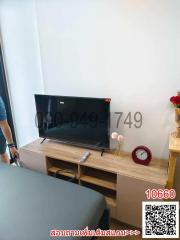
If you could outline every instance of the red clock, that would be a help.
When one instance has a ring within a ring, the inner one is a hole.
[[[152,155],[150,149],[144,146],[139,146],[135,148],[132,153],[132,158],[134,161],[135,162],[139,164],[146,165],[148,165],[150,162],[152,158]]]

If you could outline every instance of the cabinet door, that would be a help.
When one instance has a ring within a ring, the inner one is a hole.
[[[136,227],[142,228],[142,201],[148,201],[146,197],[145,191],[148,189],[163,189],[166,187],[161,185],[155,184],[148,182],[125,176],[118,175],[117,186],[117,218],[118,220],[126,223]]]
[[[37,153],[24,149],[20,149],[20,159],[23,164],[23,167],[39,172],[47,174],[46,157],[42,154]]]

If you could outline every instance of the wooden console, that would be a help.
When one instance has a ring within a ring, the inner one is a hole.
[[[148,167],[134,163],[130,155],[126,153],[122,153],[118,156],[112,153],[105,153],[101,157],[101,152],[94,150],[87,150],[91,152],[90,156],[84,163],[80,163],[79,161],[81,157],[87,149],[63,144],[50,140],[46,140],[43,144],[39,144],[43,139],[39,139],[25,146],[20,149],[20,157],[25,167],[46,174],[53,176],[56,174],[56,177],[66,180],[72,179],[76,183],[91,188],[104,194],[109,208],[111,212],[111,217],[137,227],[141,227],[141,212],[142,201],[146,200],[145,191],[150,188],[163,189],[166,187],[168,177],[167,175],[168,161],[165,160],[153,159]]]

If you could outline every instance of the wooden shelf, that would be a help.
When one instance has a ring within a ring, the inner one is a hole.
[[[39,139],[25,146],[21,150],[21,158],[27,168],[48,174],[52,176],[54,174],[59,170],[69,170],[70,172],[61,171],[56,176],[64,180],[70,180],[67,178],[76,178],[74,179],[76,183],[94,190],[104,195],[107,205],[110,210],[111,217],[118,220],[140,228],[141,224],[142,201],[145,200],[145,192],[147,188],[154,189],[165,189],[166,187],[168,176],[167,172],[168,168],[168,160],[153,159],[148,166],[137,164],[132,160],[131,154],[122,152],[118,156],[112,152],[104,152],[102,157],[100,151],[89,149],[88,150],[91,154],[85,162],[80,162],[81,157],[87,149],[64,144],[51,140],[47,140],[42,144],[39,143],[43,140]],[[173,155],[171,157],[175,158],[174,154],[177,152],[180,146],[180,140],[175,138],[173,134],[170,139],[169,149]]]
[[[177,138],[176,135],[178,133],[173,133],[170,135],[169,142],[169,151],[177,153],[180,153],[180,138]]]
[[[175,176],[177,173],[178,172],[176,168],[177,162],[178,157],[179,159],[180,153],[180,139],[178,136],[177,138],[177,133],[173,133],[170,135],[169,142],[169,156],[170,156],[169,160],[168,175],[168,179],[167,183],[166,188],[171,189],[175,187],[176,189],[179,189],[178,183],[177,176],[176,177],[177,178],[176,181],[175,180]],[[174,186],[175,181],[176,183]],[[176,187],[175,186],[176,184]]]
[[[108,205],[114,207],[116,207],[116,199],[109,197],[105,196],[105,197],[107,204]]]
[[[149,166],[145,166],[138,164],[134,163],[132,159],[131,154],[123,153],[123,152],[118,156],[110,152],[105,152],[102,158],[99,151],[89,149],[91,154],[86,162],[80,164],[80,165],[113,173],[153,183],[166,186],[167,181],[167,177],[168,161],[158,159],[154,159],[150,162]],[[77,147],[69,145],[62,144],[52,140],[47,140],[42,144],[39,143],[43,140],[39,139],[23,147],[23,149],[42,155],[48,157],[66,162],[73,163],[78,165],[81,157],[86,150],[81,147]]]
[[[54,174],[58,171],[61,171],[57,173],[59,174],[57,175],[60,175],[72,178],[74,177],[78,178],[76,177],[77,173],[75,171],[75,174],[68,172],[65,171],[65,169],[61,169],[57,167],[50,167],[48,170],[48,172]]]
[[[113,190],[117,191],[116,190],[116,184],[112,182],[110,182],[107,176],[107,180],[101,179],[95,177],[89,176],[84,176],[86,175],[80,177],[81,182],[82,181],[96,185],[107,188]]]

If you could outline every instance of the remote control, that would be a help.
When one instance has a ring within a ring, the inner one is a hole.
[[[87,151],[87,152],[84,153],[79,162],[85,162],[90,155],[91,153]]]

